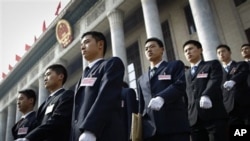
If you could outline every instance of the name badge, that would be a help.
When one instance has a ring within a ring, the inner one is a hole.
[[[171,80],[171,75],[158,75],[158,80]]]
[[[83,78],[81,82],[81,85],[79,86],[92,86],[96,83],[94,82],[98,79],[95,77],[92,77],[88,78]]]
[[[18,135],[22,135],[27,134],[28,130],[28,127],[21,127],[23,128],[19,128],[18,131]]]
[[[197,75],[197,78],[207,78],[208,77],[208,73],[201,73]]]
[[[46,109],[45,115],[52,112],[53,111],[54,103],[53,105],[49,105]]]

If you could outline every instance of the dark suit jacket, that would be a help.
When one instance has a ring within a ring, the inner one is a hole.
[[[37,115],[38,127],[36,128],[25,137],[31,141],[45,141],[43,140],[50,141],[67,141],[69,140],[71,119],[73,104],[73,100],[74,92],[70,90],[61,89],[53,95],[53,97],[47,102],[45,101],[39,108],[37,112]],[[50,108],[48,108],[49,106],[52,110],[47,110]],[[46,113],[46,110],[51,111]],[[50,107],[51,105],[53,108]]]
[[[12,128],[12,134],[14,138],[14,140],[16,139],[25,137],[26,135],[36,127],[36,112],[32,111],[34,112],[32,112],[26,117],[24,117],[26,118],[19,123],[18,121]],[[18,135],[18,132],[19,128],[28,128],[27,133],[25,134]]]
[[[246,106],[249,105],[250,98],[248,90],[247,81],[247,77],[249,72],[248,69],[248,64],[245,62],[238,62],[233,61],[230,65],[230,67],[228,73],[223,69],[223,78],[222,85],[223,95],[225,107],[227,110],[229,112],[233,110],[238,110],[233,112],[236,112],[238,116],[239,115],[246,113],[246,110],[250,110],[249,109],[245,109]],[[226,82],[224,81],[229,81],[227,80],[232,80],[236,82],[235,86],[229,91],[224,88],[223,85]]]
[[[129,88],[122,88],[122,92],[123,108],[123,117],[125,121],[125,123],[126,131],[125,131],[127,136],[126,137],[126,141],[128,141],[130,139],[130,135],[132,119],[132,113],[138,113],[138,103],[136,99],[136,94],[134,90],[135,89]]]
[[[184,103],[183,98],[185,94],[186,82],[185,84],[184,65],[181,61],[175,61],[169,62],[163,61],[157,69],[154,75],[150,80],[149,76],[149,72],[143,74],[138,80],[138,86],[139,100],[140,106],[139,111],[143,113],[143,120],[151,120],[155,123],[156,129],[156,133],[161,134],[183,133],[189,131],[189,125],[188,121],[187,108]],[[158,96],[162,97],[165,101],[163,107],[158,111],[153,111],[147,107],[151,99]],[[147,130],[145,127],[142,129]]]
[[[93,133],[97,137],[97,141],[122,141],[125,139],[124,124],[122,120],[121,95],[122,87],[124,72],[124,66],[121,60],[117,57],[112,57],[111,59],[105,60],[101,60],[94,64],[90,69],[87,74],[87,78],[97,78],[92,86],[85,86],[81,85],[81,79],[76,86],[72,122],[71,141],[78,141],[79,137],[85,130]]]
[[[188,103],[189,121],[191,126],[195,124],[197,121],[198,117],[203,121],[213,120],[218,119],[222,119],[227,118],[227,114],[225,108],[223,104],[223,99],[221,87],[222,77],[222,69],[221,65],[218,60],[215,60],[211,61],[206,61],[208,62],[201,61],[193,77],[191,74],[191,70],[186,71],[186,79],[187,87],[186,91],[188,98]],[[208,109],[206,109],[200,108],[200,104],[199,103],[201,96],[207,96],[211,99],[212,103],[212,108]]]

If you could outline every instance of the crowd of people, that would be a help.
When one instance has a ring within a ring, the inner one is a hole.
[[[33,89],[25,89],[18,92],[17,105],[22,115],[21,119],[12,127],[12,133],[15,141],[127,141],[131,140],[132,113],[138,113],[142,115],[142,141],[229,141],[229,127],[236,125],[250,125],[250,44],[245,44],[241,46],[241,54],[245,61],[236,62],[231,57],[231,48],[227,45],[219,45],[216,49],[218,60],[204,61],[202,45],[199,41],[193,40],[189,40],[183,44],[183,52],[186,59],[191,65],[187,68],[181,60],[171,61],[164,61],[163,56],[164,52],[164,46],[161,40],[153,37],[146,40],[145,45],[145,55],[150,65],[149,70],[139,77],[137,83],[138,88],[137,97],[135,90],[129,87],[124,80],[125,66],[119,57],[112,57],[108,59],[104,59],[105,53],[107,49],[107,42],[105,37],[101,32],[93,31],[89,31],[82,35],[80,48],[82,56],[88,63],[75,87],[75,91],[63,89],[63,86],[67,80],[67,70],[63,65],[57,64],[53,64],[46,69],[44,75],[44,86],[50,93],[47,99],[34,111],[34,106],[36,102],[36,95]]]

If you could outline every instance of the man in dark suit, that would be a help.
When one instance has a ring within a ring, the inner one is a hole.
[[[249,69],[247,81],[248,85],[248,93],[249,91],[248,95],[250,95],[250,44],[243,44],[241,47],[241,54],[245,61],[248,63]],[[249,110],[248,109],[248,113],[247,120],[248,118],[247,122],[247,125],[250,125],[250,110]],[[250,106],[249,108],[250,109]]]
[[[217,56],[223,67],[223,74],[222,89],[223,93],[224,103],[226,109],[229,114],[229,125],[245,125],[247,114],[249,110],[250,96],[248,90],[247,81],[247,77],[249,73],[248,63],[244,62],[236,62],[231,59],[231,50],[229,46],[223,44],[218,46],[216,50],[217,52]]]
[[[122,118],[121,95],[124,72],[124,66],[121,60],[117,57],[113,57],[109,59],[103,59],[107,47],[107,43],[105,37],[102,33],[94,31],[90,31],[83,34],[81,40],[81,52],[84,59],[88,61],[88,66],[85,70],[83,75],[78,83],[77,83],[75,92],[73,113],[72,122],[71,141],[124,141],[125,137],[124,124]]]
[[[186,71],[186,81],[187,87],[186,91],[188,98],[188,104],[189,120],[191,127],[191,135],[192,141],[226,141],[228,136],[227,131],[227,114],[225,108],[223,104],[223,99],[221,87],[222,77],[222,68],[219,61],[215,60],[209,61],[202,61],[202,46],[199,41],[192,40],[188,40],[190,41],[185,42],[183,46],[185,56],[187,60],[191,65],[191,69]]]
[[[74,92],[70,90],[65,90],[62,85],[66,82],[67,78],[67,70],[62,65],[58,64],[53,64],[46,69],[44,77],[44,83],[45,87],[50,93],[49,97],[42,103],[37,112],[37,118],[38,126],[22,139],[16,141],[69,141],[70,129],[71,117],[72,113],[73,103]]]
[[[175,61],[169,62],[163,61],[162,57],[164,52],[164,47],[162,41],[157,38],[148,38],[145,43],[145,54],[150,63],[150,70],[142,75],[138,80],[138,86],[139,100],[140,106],[139,110],[143,117],[143,122],[146,124],[143,124],[143,136],[146,141],[189,141],[189,125],[188,121],[187,108],[183,100],[185,95],[185,87],[186,89],[184,70],[185,72],[184,65],[181,61]],[[146,123],[151,123],[152,126],[147,126]],[[149,129],[149,127],[154,128],[156,129]]]
[[[126,133],[126,141],[129,141],[130,139],[131,131],[132,117],[132,113],[138,113],[138,102],[136,98],[136,93],[134,89],[128,87],[130,86],[125,82],[123,83],[122,94],[121,92],[122,98],[122,105],[123,113],[123,117],[125,121]]]
[[[17,99],[17,105],[19,110],[22,114],[22,116],[20,120],[13,126],[12,130],[12,134],[14,138],[14,140],[25,137],[25,135],[26,135],[36,127],[36,113],[33,109],[35,105],[36,101],[36,96],[35,92],[31,89],[25,89],[18,92],[19,93]]]

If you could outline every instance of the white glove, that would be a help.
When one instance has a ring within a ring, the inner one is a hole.
[[[164,103],[164,99],[162,97],[158,96],[156,97],[151,99],[148,105],[148,109],[149,108],[153,110],[159,111],[163,105]]]
[[[96,138],[94,134],[88,131],[86,131],[82,133],[79,138],[79,141],[96,141]]]
[[[227,81],[223,84],[224,88],[226,88],[228,91],[232,89],[236,83],[234,82],[236,81],[230,80],[228,81]]]
[[[212,107],[212,103],[209,97],[207,96],[201,96],[200,101],[200,108],[208,109]]]
[[[28,139],[24,138],[19,138],[14,141],[30,141]]]

